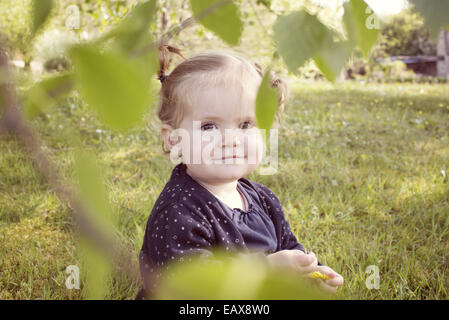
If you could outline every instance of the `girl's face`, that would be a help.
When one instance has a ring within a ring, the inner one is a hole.
[[[186,164],[189,171],[206,183],[223,182],[231,182],[239,179],[255,170],[262,160],[263,150],[263,140],[260,130],[255,124],[255,98],[257,90],[239,90],[233,87],[227,88],[219,86],[205,89],[196,94],[191,106],[186,107],[184,117],[180,125],[181,139],[180,145],[182,150],[182,162]]]

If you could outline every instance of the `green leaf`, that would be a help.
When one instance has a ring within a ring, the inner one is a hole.
[[[149,80],[156,74],[159,66],[159,62],[156,48],[150,50],[148,47],[155,41],[150,31],[150,27],[151,23],[154,19],[156,11],[156,1],[152,0],[137,4],[119,25],[94,42],[100,44],[108,40],[113,39],[113,46],[125,55],[134,56],[136,63],[140,64],[140,68],[146,75]]]
[[[27,117],[32,118],[38,114],[56,105],[56,102],[67,95],[71,91],[73,84],[73,75],[68,73],[69,74],[60,74],[42,80],[34,85],[26,91],[24,101],[25,113]]]
[[[104,299],[109,291],[109,275],[111,274],[112,268],[111,263],[107,257],[87,239],[83,237],[80,242],[80,246],[83,256],[83,265],[81,271],[86,275],[83,279],[86,285],[86,298],[89,300],[97,300]]]
[[[329,36],[325,42],[324,40],[323,46],[319,52],[314,56],[314,60],[316,65],[328,80],[334,82],[337,77],[340,73],[346,62],[352,50],[347,43],[340,41],[341,42],[336,42]]]
[[[222,0],[190,0],[192,10],[195,15],[203,14],[206,9],[211,8],[211,12],[208,12],[205,16],[201,18],[199,22],[208,29],[212,31],[229,45],[233,46],[238,44],[243,30],[243,24],[240,18],[240,12],[238,7],[231,1],[226,1],[224,5]]]
[[[156,0],[152,0],[146,2],[140,3],[134,7],[124,20],[124,21],[108,33],[105,37],[106,39],[115,38],[116,43],[122,51],[128,52],[134,49],[141,44],[143,39],[147,39],[147,35],[149,34],[149,27],[154,18],[156,6]]]
[[[194,257],[191,262],[173,264],[169,268],[157,282],[156,299],[170,299],[201,300],[205,299],[236,300],[246,299],[244,300],[305,299],[329,299],[330,296],[317,289],[315,280],[309,282],[290,272],[269,269],[265,261],[259,257],[248,255],[237,256],[215,251],[212,257]]]
[[[99,165],[96,162],[95,157],[92,153],[81,150],[77,150],[75,154],[75,169],[77,180],[77,192],[79,197],[82,201],[83,206],[90,215],[86,216],[85,219],[89,223],[104,236],[112,238],[116,232],[117,221],[117,217],[113,212],[108,201],[108,197],[107,190],[103,181],[103,175]],[[86,273],[87,295],[87,299],[103,299],[108,292],[108,277],[112,269],[111,261],[106,255],[93,245],[93,244],[88,238],[84,237],[81,240],[81,247],[85,264],[82,270]]]
[[[147,81],[151,81],[152,77],[158,72],[159,68],[159,62],[158,51],[155,49],[151,50],[143,49],[145,52],[136,59],[135,62],[140,65],[140,69],[146,76]],[[149,43],[155,42],[153,37],[149,32],[140,38],[140,42],[135,44],[135,49],[146,48]]]
[[[271,9],[271,0],[257,0],[256,3],[258,5],[262,5],[269,9]]]
[[[335,36],[334,32],[321,23],[317,17],[304,11],[300,11],[284,16],[279,17],[274,26],[274,38],[279,54],[283,59],[291,73],[297,73],[299,68],[309,59],[313,58],[317,66],[326,78],[331,81],[334,81],[340,72],[352,50],[352,46],[349,42],[337,41],[333,40]]]
[[[372,48],[378,39],[379,33],[379,21],[377,17],[367,4],[362,0],[350,0],[349,2],[345,3],[343,20],[350,43],[354,46],[358,46],[364,55],[368,56]]]
[[[116,219],[113,213],[108,200],[108,193],[103,180],[103,174],[99,166],[96,162],[95,156],[91,153],[81,150],[77,150],[75,157],[75,169],[78,181],[78,193],[84,204],[91,210],[88,211],[94,214],[91,218],[95,220],[95,223],[107,233],[113,233],[116,223]]]
[[[51,0],[33,0],[32,9],[32,33],[34,34],[44,23],[47,19],[50,14],[53,7],[53,1]]]
[[[316,53],[322,49],[323,41],[328,37],[329,30],[314,16],[304,11],[301,11],[278,17],[274,27],[274,40],[279,54],[286,64],[290,72],[297,73],[299,68],[310,58],[314,57]]]
[[[257,125],[260,129],[269,131],[275,118],[276,113],[278,109],[278,101],[279,97],[278,92],[275,88],[270,88],[270,76],[268,70],[264,75],[264,76],[258,90],[256,98],[256,110],[255,110]]]
[[[142,70],[140,64],[125,59],[122,54],[114,52],[101,52],[97,47],[84,46],[74,47],[71,51],[71,55],[74,67],[76,80],[79,91],[84,99],[91,107],[97,111],[99,115],[106,124],[116,129],[125,130],[142,123],[144,114],[150,105],[152,99],[150,93],[150,82],[146,73]]]
[[[418,0],[410,0],[410,2],[414,4],[418,12],[423,15],[426,25],[429,29],[431,33],[432,37],[436,38],[440,32],[441,28],[448,27],[449,19],[449,1],[445,0],[434,0],[430,1]]]

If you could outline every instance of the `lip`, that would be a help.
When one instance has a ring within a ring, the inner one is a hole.
[[[247,157],[241,156],[233,155],[235,156],[229,156],[223,157],[220,159],[219,157],[217,160],[233,159],[238,159],[236,158],[240,159],[243,159]]]

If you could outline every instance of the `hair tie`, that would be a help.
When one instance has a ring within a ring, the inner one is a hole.
[[[160,82],[163,83],[166,79],[168,76],[164,74],[162,74],[159,78]]]

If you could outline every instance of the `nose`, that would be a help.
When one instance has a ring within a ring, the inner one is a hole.
[[[240,146],[241,142],[238,133],[235,133],[234,130],[227,130],[224,137],[224,146],[226,146],[230,145],[234,147],[236,147]],[[228,137],[225,135],[228,134]]]

